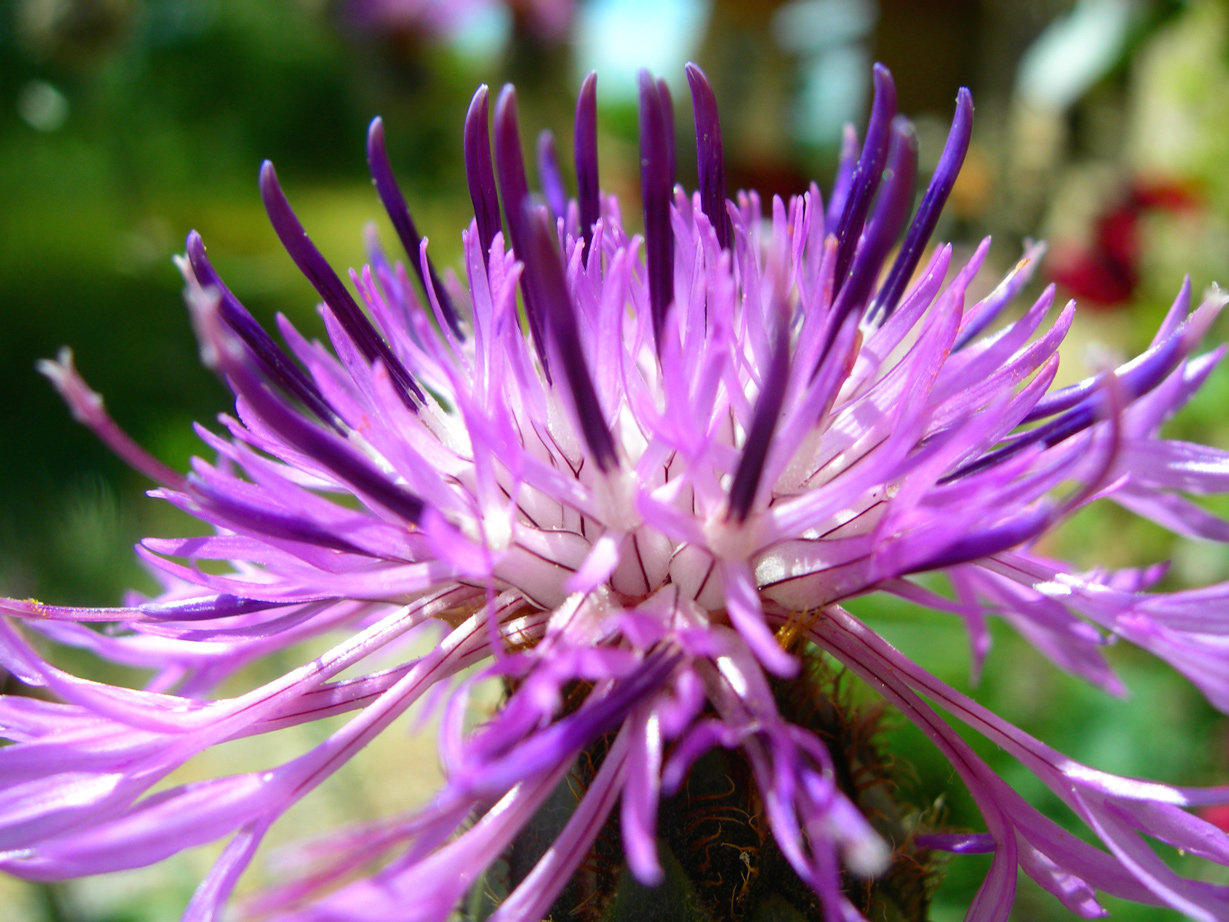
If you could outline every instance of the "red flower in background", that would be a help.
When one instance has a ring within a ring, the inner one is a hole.
[[[1154,210],[1177,212],[1199,207],[1202,199],[1191,185],[1178,182],[1149,183],[1136,180],[1123,198],[1097,217],[1091,243],[1085,248],[1072,248],[1063,256],[1056,256],[1050,270],[1051,279],[1069,289],[1079,300],[1103,306],[1113,306],[1129,302],[1139,282],[1139,266],[1143,248],[1140,220],[1145,213]]]

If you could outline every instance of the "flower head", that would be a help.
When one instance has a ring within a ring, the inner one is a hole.
[[[1161,570],[1085,573],[1035,553],[1032,544],[1079,508],[1104,497],[1181,534],[1225,541],[1229,528],[1183,496],[1229,488],[1229,453],[1159,437],[1159,425],[1200,387],[1222,353],[1192,355],[1224,301],[1215,290],[1192,312],[1188,282],[1146,353],[1065,389],[1051,389],[1073,305],[1051,320],[1052,287],[1016,320],[986,333],[1030,278],[1038,246],[983,300],[965,305],[987,247],[953,268],[951,247],[926,248],[969,143],[973,103],[963,89],[940,163],[913,215],[917,141],[882,67],[863,147],[850,146],[826,207],[816,187],[765,212],[754,192],[727,200],[716,101],[702,72],[689,66],[700,190],[678,188],[671,94],[647,73],[639,85],[644,235],[628,236],[615,198],[599,194],[594,76],[580,90],[575,129],[577,196],[569,199],[551,142],[537,147],[545,204],[529,194],[512,88],[499,95],[491,134],[486,87],[477,92],[465,123],[465,157],[475,217],[464,234],[463,282],[437,273],[392,175],[379,119],[369,132],[370,171],[409,260],[392,264],[377,245],[350,289],[311,244],[267,162],[259,180],[271,222],[290,256],[318,291],[330,349],[279,319],[284,347],[262,330],[217,275],[195,233],[181,264],[204,355],[236,392],[236,415],[199,434],[216,457],[180,476],[146,455],[116,428],[66,356],[44,367],[79,417],[161,487],[155,494],[213,528],[205,537],[145,540],[139,549],[166,591],[115,609],[70,609],[10,599],[0,622],[0,664],[56,699],[1,697],[0,868],[23,877],[57,879],[148,864],[196,844],[231,836],[185,918],[214,919],[271,824],[417,701],[460,676],[443,709],[440,751],[448,780],[426,808],[339,834],[304,877],[257,899],[254,909],[289,919],[444,919],[511,847],[582,760],[569,811],[493,913],[498,920],[541,920],[608,827],[617,829],[629,870],[646,885],[663,880],[658,821],[698,760],[718,751],[740,760],[759,827],[827,920],[862,918],[850,881],[884,874],[902,846],[995,855],[969,919],[1006,919],[1020,868],[1079,916],[1100,914],[1096,892],[1171,907],[1208,922],[1229,917],[1229,889],[1180,877],[1144,838],[1229,865],[1229,837],[1190,811],[1229,796],[1106,774],[1067,759],[931,676],[841,606],[872,591],[894,594],[962,617],[980,669],[990,616],[1004,618],[1058,666],[1112,692],[1122,690],[1101,651],[1119,637],[1149,650],[1189,677],[1218,708],[1229,711],[1229,583],[1176,593],[1148,592]],[[838,738],[796,723],[782,703],[816,650],[842,664],[899,709],[946,755],[985,816],[984,833],[922,833],[906,844],[867,817]],[[225,741],[345,712],[354,716],[320,746],[270,770],[150,791],[191,756]],[[1097,845],[1072,836],[1026,803],[939,717],[936,706],[1014,755],[1076,813]],[[37,653],[22,628],[155,673],[144,690],[106,686],[62,672]],[[337,632],[346,637],[326,654],[246,694],[219,698],[213,689],[247,663],[312,637]],[[465,729],[468,688],[485,676],[505,682],[506,699],[476,730]],[[443,638],[420,657],[406,654],[406,639],[436,629]],[[946,596],[916,576],[936,571],[951,585]],[[82,622],[117,622],[102,634]]]

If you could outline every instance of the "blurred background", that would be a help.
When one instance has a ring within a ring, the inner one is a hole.
[[[338,0],[3,0],[0,4],[0,593],[54,602],[114,605],[127,587],[153,588],[130,551],[136,539],[194,527],[142,493],[149,487],[74,423],[33,364],[69,344],[83,373],[131,436],[180,469],[199,447],[190,425],[229,409],[226,390],[200,365],[172,261],[190,228],[200,230],[224,279],[262,321],[282,310],[302,329],[319,333],[315,294],[279,247],[262,211],[255,180],[260,160],[271,158],[305,226],[336,267],[362,265],[364,228],[380,211],[364,165],[365,128],[373,115],[384,115],[394,166],[439,265],[455,265],[470,212],[461,159],[461,120],[477,83],[517,82],[526,139],[550,126],[569,161],[572,107],[582,75],[597,68],[603,187],[620,194],[627,223],[637,227],[638,171],[634,79],[642,65],[671,81],[680,136],[680,182],[695,188],[683,62],[695,59],[713,80],[722,112],[730,185],[783,195],[830,183],[844,124],[865,124],[871,62],[884,61],[897,77],[901,110],[917,120],[924,171],[936,162],[960,84],[972,88],[977,108],[973,146],[939,234],[966,250],[993,234],[986,288],[1017,261],[1027,239],[1046,238],[1051,248],[1033,289],[1053,280],[1082,307],[1063,359],[1067,381],[1146,345],[1187,272],[1198,293],[1229,270],[1229,5],[1213,0]],[[1229,783],[1229,727],[1172,671],[1125,648],[1111,652],[1134,698],[1117,702],[1058,673],[1008,632],[998,630],[977,698],[1057,748],[1100,768],[1185,784]],[[204,848],[148,871],[41,888],[0,876],[0,918],[13,922],[140,922],[176,919],[214,853]],[[289,817],[287,839],[422,799],[439,779],[426,731],[411,750],[399,736],[323,791],[314,813]],[[1053,548],[1088,563],[1123,565],[1173,557],[1170,585],[1229,578],[1226,549],[1173,540],[1108,507],[1079,517]],[[856,610],[948,683],[969,688],[967,642],[950,619],[871,601]],[[941,801],[951,824],[982,828],[953,772],[916,732],[897,727],[889,746],[916,774],[915,803]],[[1172,432],[1229,447],[1229,376],[1222,369]],[[933,908],[934,920],[959,920],[988,862],[955,858]],[[986,746],[982,754],[1035,803],[1061,818],[1061,806],[1012,761]],[[1024,881],[1014,920],[1064,919],[1057,903]],[[239,772],[279,756],[237,748],[201,771]],[[1170,919],[1174,914],[1111,903],[1118,920]],[[284,742],[295,753],[324,730],[304,728]]]

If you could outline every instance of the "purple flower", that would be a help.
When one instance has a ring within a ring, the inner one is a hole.
[[[1179,876],[1148,840],[1227,866],[1229,837],[1190,810],[1229,799],[1229,789],[1198,790],[1109,775],[1066,758],[933,677],[841,607],[845,599],[881,591],[958,615],[967,624],[976,670],[988,651],[987,619],[1002,617],[1062,669],[1121,693],[1102,649],[1123,638],[1167,661],[1229,713],[1229,584],[1172,593],[1149,592],[1162,570],[1082,572],[1034,552],[1034,542],[1092,500],[1108,499],[1181,535],[1226,541],[1229,527],[1185,497],[1229,491],[1229,453],[1159,437],[1159,426],[1197,391],[1223,353],[1192,354],[1225,300],[1214,289],[1193,312],[1188,281],[1147,352],[1118,368],[1051,391],[1072,304],[1050,322],[1052,287],[1016,321],[990,328],[1028,280],[1041,250],[1034,247],[988,297],[965,306],[987,246],[956,269],[948,245],[921,259],[969,144],[973,103],[962,89],[946,147],[912,220],[917,141],[882,67],[862,151],[851,146],[826,207],[816,187],[765,212],[754,192],[727,201],[716,102],[702,72],[689,66],[701,189],[689,195],[675,185],[674,113],[664,82],[640,80],[644,236],[625,232],[616,199],[599,194],[593,76],[581,89],[574,132],[579,195],[569,199],[551,142],[537,147],[545,205],[529,194],[512,88],[496,104],[492,162],[486,86],[478,89],[465,124],[466,165],[476,217],[464,233],[463,281],[435,270],[390,170],[379,119],[369,132],[369,166],[411,267],[389,262],[375,242],[352,292],[309,241],[267,162],[259,180],[270,219],[290,256],[318,291],[331,349],[278,320],[285,348],[263,331],[215,273],[195,233],[181,264],[204,355],[236,392],[236,415],[199,435],[216,457],[178,475],[125,438],[65,356],[43,367],[81,420],[161,487],[155,494],[211,526],[208,536],[144,541],[137,551],[166,585],[163,594],[112,609],[73,609],[9,599],[0,622],[0,665],[45,695],[0,697],[0,867],[23,878],[53,880],[146,865],[198,844],[231,837],[184,918],[214,919],[272,823],[414,704],[445,688],[440,749],[448,781],[426,808],[347,831],[312,849],[304,876],[254,900],[252,910],[294,920],[443,920],[509,849],[583,756],[591,767],[554,839],[493,913],[496,920],[541,920],[606,828],[616,828],[629,869],[646,885],[662,881],[657,820],[698,759],[726,749],[744,762],[765,831],[829,920],[861,919],[849,882],[883,873],[900,841],[886,841],[839,776],[845,754],[787,716],[775,697],[817,650],[844,665],[908,717],[947,757],[984,815],[985,832],[919,834],[915,847],[994,855],[968,919],[1006,920],[1020,868],[1077,916],[1101,915],[1097,891],[1213,921],[1229,917],[1229,888]],[[354,716],[317,748],[268,771],[158,788],[175,768],[215,744],[341,713]],[[939,710],[1013,754],[1088,826],[1087,842],[1042,816],[973,752]],[[144,690],[108,686],[61,671],[37,653],[29,632],[154,673]],[[342,634],[335,648],[275,681],[230,698],[214,690],[246,664],[319,635]],[[466,730],[468,689],[492,676],[505,683],[507,698],[479,728]],[[408,640],[437,637],[424,656],[410,657]],[[942,595],[918,575],[938,572],[952,592]]]

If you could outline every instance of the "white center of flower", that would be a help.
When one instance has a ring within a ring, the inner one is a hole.
[[[632,532],[642,524],[642,518],[638,509],[636,500],[639,489],[634,474],[620,467],[596,479],[593,485],[593,493],[604,522],[609,529],[621,532]]]
[[[731,560],[749,560],[757,549],[755,530],[751,522],[740,522],[729,520],[723,511],[708,518],[705,522],[703,528],[708,548],[718,559]]]

